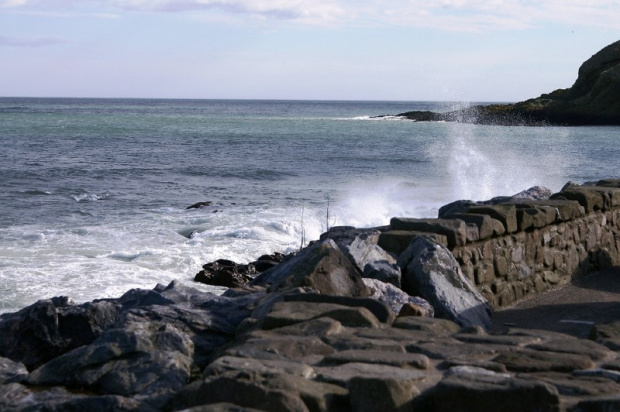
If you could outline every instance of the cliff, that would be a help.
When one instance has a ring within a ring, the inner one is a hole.
[[[418,121],[452,121],[468,123],[505,125],[620,125],[620,40],[600,50],[580,66],[577,79],[571,88],[559,89],[536,98],[513,104],[480,105],[460,110],[442,113],[412,111],[399,114],[399,116]]]

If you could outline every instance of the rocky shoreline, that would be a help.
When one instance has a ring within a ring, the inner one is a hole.
[[[557,90],[539,97],[513,104],[478,105],[464,109],[441,113],[425,111],[414,111],[397,114],[397,116],[416,121],[441,121],[496,125],[516,125],[535,126],[558,125],[620,125],[620,40],[604,48],[581,65],[576,82],[571,88]]]
[[[294,255],[268,255],[242,267],[231,261],[218,261],[204,266],[203,275],[213,281],[221,278],[238,283],[220,296],[173,283],[150,290],[133,289],[118,298],[75,304],[66,296],[42,300],[17,312],[0,315],[0,411],[183,411],[409,411],[587,411],[620,410],[620,321],[592,326],[589,340],[560,333],[510,327],[498,333],[488,333],[492,306],[462,269],[447,244],[459,244],[458,235],[425,233],[409,234],[409,242],[396,256],[380,246],[380,233],[387,228],[364,229],[337,226]],[[620,206],[620,179],[600,181],[609,186],[568,187],[559,195],[582,197],[562,202],[589,205],[593,211]],[[468,207],[489,207],[461,200],[442,208],[444,214],[453,215]],[[537,188],[516,196],[535,202],[551,193]],[[523,226],[528,213],[515,214],[514,228]],[[498,198],[486,203],[509,202],[515,198]],[[463,236],[473,236],[474,225],[463,231]],[[489,226],[491,235],[500,229],[498,224]],[[609,224],[620,226],[615,213]],[[594,196],[601,196],[601,205],[595,207]]]

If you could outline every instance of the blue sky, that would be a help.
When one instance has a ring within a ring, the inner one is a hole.
[[[620,39],[620,0],[597,1],[555,0],[439,0],[433,1],[411,0],[133,0],[0,0],[0,96],[194,98],[381,100],[519,101],[574,84],[580,64],[605,46]]]

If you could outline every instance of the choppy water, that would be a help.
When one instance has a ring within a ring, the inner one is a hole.
[[[193,285],[192,279],[203,263],[223,257],[246,263],[264,253],[295,250],[300,246],[302,223],[308,239],[316,239],[327,225],[377,226],[387,224],[392,216],[433,217],[441,205],[462,198],[480,200],[499,195],[510,195],[537,184],[558,190],[569,180],[581,182],[619,175],[620,127],[543,128],[483,126],[446,123],[421,123],[372,116],[415,110],[449,110],[453,104],[425,102],[214,101],[205,100],[0,99],[0,312],[15,310],[42,298],[65,294],[79,302],[97,298],[118,296],[131,287],[151,288],[178,278]],[[187,206],[200,201],[213,201],[210,207],[186,210]]]

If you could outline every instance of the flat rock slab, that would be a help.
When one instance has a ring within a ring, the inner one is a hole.
[[[363,307],[351,307],[328,303],[296,302],[278,302],[273,305],[272,310],[264,319],[262,327],[267,330],[292,325],[314,319],[324,317],[330,318],[339,321],[343,326],[377,328],[380,324],[379,320],[367,309]]]
[[[318,380],[332,383],[346,387],[351,379],[358,377],[381,379],[389,379],[412,382],[424,380],[427,375],[423,372],[415,369],[408,369],[386,365],[353,362],[333,367],[317,367],[316,370]]]
[[[224,353],[230,356],[248,358],[281,360],[298,359],[310,356],[325,356],[333,354],[336,351],[317,337],[281,336],[276,336],[255,339],[251,337],[243,343],[227,349]]]
[[[206,377],[213,375],[220,375],[228,371],[250,371],[264,375],[280,373],[285,373],[289,375],[300,376],[306,378],[312,378],[315,374],[315,370],[311,367],[302,363],[278,360],[260,359],[245,358],[229,356],[222,356],[210,364],[205,370],[203,374]]]
[[[546,372],[550,371],[563,372],[571,372],[575,370],[587,369],[592,368],[594,364],[589,356],[564,353],[550,352],[526,349],[515,351],[502,353],[491,360],[504,364],[508,370],[519,372]]]
[[[561,412],[561,402],[557,390],[552,386],[543,382],[532,381],[515,378],[505,378],[499,380],[497,376],[471,375],[464,378],[459,376],[450,376],[444,379],[433,388],[414,401],[413,410],[421,410],[431,412],[448,412],[461,411],[494,412],[498,411],[507,412],[538,411]]]
[[[328,364],[366,363],[373,364],[379,364],[405,368],[412,368],[424,370],[429,368],[430,363],[429,359],[425,355],[417,354],[390,352],[373,350],[346,350],[325,357],[323,363]]]
[[[423,317],[415,317],[410,316],[406,317],[397,317],[392,326],[399,329],[404,329],[414,331],[420,331],[437,333],[440,336],[453,334],[459,331],[461,327],[452,321],[444,319]]]

